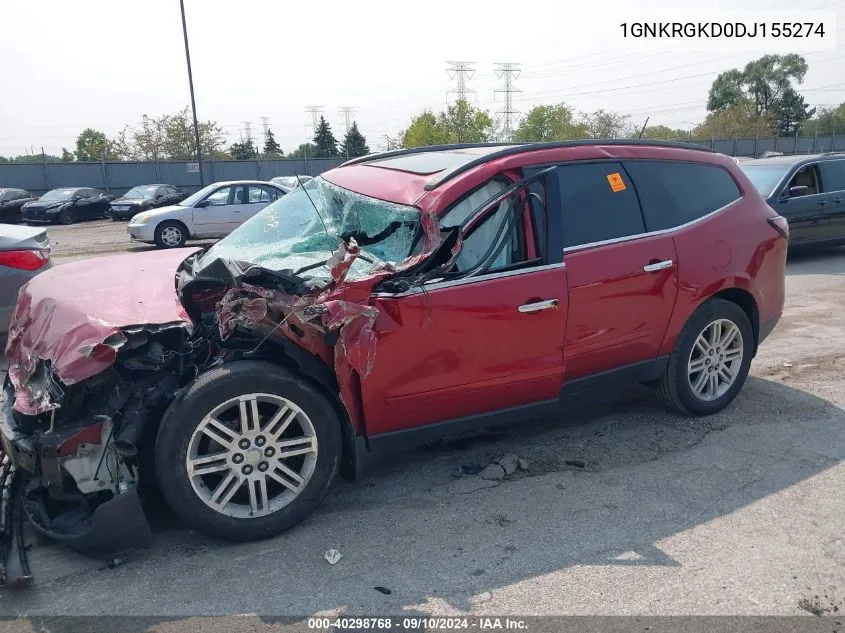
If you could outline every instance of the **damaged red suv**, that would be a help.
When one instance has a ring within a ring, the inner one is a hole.
[[[173,511],[199,531],[239,541],[272,536],[298,523],[316,508],[339,472],[352,478],[375,456],[494,424],[512,423],[556,411],[570,394],[637,383],[651,385],[664,402],[689,415],[708,415],[726,407],[741,389],[758,346],[774,327],[783,309],[788,224],[768,206],[732,159],[691,145],[630,141],[588,141],[545,144],[450,146],[405,150],[355,159],[289,193],[210,248],[126,255],[63,265],[32,279],[21,293],[7,347],[10,364],[0,423],[23,513],[40,532],[85,551],[109,552],[150,542],[150,534],[138,496],[156,482]]]

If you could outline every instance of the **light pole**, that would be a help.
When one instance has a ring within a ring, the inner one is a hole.
[[[204,181],[199,133],[194,93],[191,64],[184,6],[184,0],[180,0],[180,5],[182,22],[186,57],[192,110],[195,141],[196,157],[199,171],[200,187],[204,187]]]

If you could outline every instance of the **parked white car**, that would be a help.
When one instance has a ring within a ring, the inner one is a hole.
[[[154,243],[160,248],[174,248],[183,246],[188,239],[203,239],[224,237],[269,204],[284,195],[287,191],[277,184],[259,181],[231,181],[211,184],[193,194],[178,204],[145,211],[134,215],[127,226],[127,230],[132,240],[147,243]]]

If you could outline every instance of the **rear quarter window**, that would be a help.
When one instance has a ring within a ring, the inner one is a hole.
[[[741,197],[741,191],[729,172],[721,167],[707,164],[663,161],[633,161],[625,163],[625,167],[638,192],[647,232],[674,228],[698,219],[733,202]]]

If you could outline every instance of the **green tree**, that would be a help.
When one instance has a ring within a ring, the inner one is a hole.
[[[276,140],[272,131],[268,127],[263,151],[266,156],[271,157],[282,157],[284,154]]]
[[[288,154],[288,158],[312,158],[316,156],[317,149],[315,145],[311,143],[303,143],[298,146],[297,149]]]
[[[91,128],[86,128],[77,136],[75,154],[77,161],[100,161],[103,155],[108,159],[115,158],[108,139],[106,135],[102,132]]]
[[[806,121],[803,127],[803,134],[809,134],[827,135],[834,133],[838,135],[845,132],[845,103],[842,103],[835,107],[826,107],[820,108],[810,120]]]
[[[747,63],[743,70],[733,69],[720,74],[712,83],[708,96],[707,109],[711,112],[721,111],[739,104],[750,104],[755,114],[764,115],[776,113],[782,108],[795,107],[793,83],[801,84],[808,70],[808,66],[805,58],[797,54],[767,55]],[[784,99],[791,101],[791,105],[783,103]]]
[[[799,133],[804,122],[812,117],[816,110],[807,106],[804,98],[789,85],[784,91],[773,108],[773,112],[777,119],[776,127],[780,134],[789,135]]]
[[[601,109],[583,116],[583,123],[586,128],[586,135],[591,138],[620,138],[629,137],[634,135],[634,131],[629,121],[630,117],[627,115]]]
[[[10,163],[10,159],[4,156],[0,156],[0,164],[6,164]]]
[[[733,106],[709,113],[704,122],[694,129],[693,136],[699,139],[724,138],[753,138],[757,136],[768,136],[773,134],[775,123],[771,113],[757,114],[753,102],[745,101]]]
[[[367,155],[370,151],[365,138],[358,129],[357,122],[353,121],[340,146],[340,155],[350,158]]]
[[[339,155],[338,147],[338,143],[331,130],[331,127],[322,115],[314,137],[313,142],[316,148],[316,157],[324,158],[327,157],[335,157]]]
[[[74,161],[74,154],[69,151],[68,150],[68,149],[63,147],[62,150],[61,161],[64,162],[70,162]]]
[[[115,155],[124,160],[194,160],[196,155],[196,142],[192,118],[187,107],[173,115],[162,115],[156,118],[143,115],[139,127],[125,126],[110,143],[111,150]],[[228,156],[224,151],[225,137],[221,127],[214,121],[200,121],[197,125],[200,139],[200,148],[204,158],[224,158]]]
[[[238,143],[234,143],[230,146],[229,151],[233,159],[240,160],[245,160],[255,158],[257,154],[257,151],[251,138],[249,138]]]
[[[690,133],[682,129],[675,129],[662,125],[657,125],[653,126],[647,126],[642,133],[642,139],[659,140],[685,141],[689,139]]]
[[[409,148],[445,144],[449,142],[447,130],[439,125],[437,115],[427,110],[413,118],[409,126],[402,135],[402,147]],[[388,145],[390,146],[396,139],[389,139]]]
[[[531,108],[514,133],[513,140],[519,142],[543,142],[587,137],[587,125],[582,122],[576,122],[574,108],[561,103],[556,105],[541,105]]]

